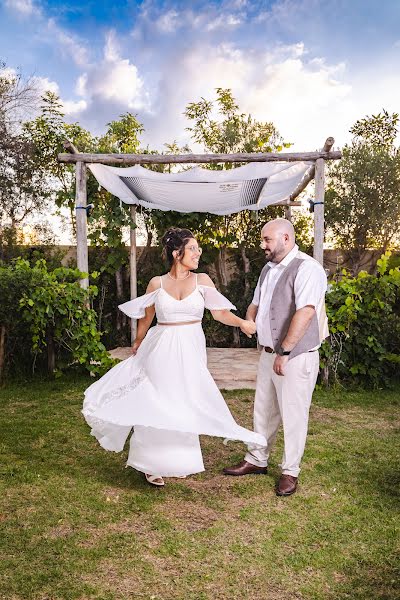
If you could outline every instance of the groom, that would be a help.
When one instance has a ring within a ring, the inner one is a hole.
[[[256,320],[258,339],[262,349],[258,369],[254,411],[254,430],[267,438],[267,446],[262,448],[249,446],[244,460],[234,467],[224,469],[225,475],[266,474],[269,456],[281,422],[284,430],[284,450],[282,462],[282,473],[276,489],[277,496],[288,496],[295,493],[307,434],[309,410],[319,368],[319,356],[318,349],[322,341],[328,334],[324,304],[324,298],[327,287],[327,279],[323,267],[314,259],[300,251],[295,243],[295,232],[292,224],[287,219],[275,219],[264,225],[261,234],[261,246],[268,262],[262,269],[252,301],[247,311],[246,318]]]

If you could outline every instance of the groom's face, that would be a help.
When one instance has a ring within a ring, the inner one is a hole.
[[[261,242],[260,246],[264,251],[267,260],[271,262],[280,262],[285,255],[286,252],[285,235],[278,231],[275,227],[266,225],[262,230],[261,235]]]

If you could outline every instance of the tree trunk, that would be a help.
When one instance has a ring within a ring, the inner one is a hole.
[[[233,347],[238,348],[240,348],[241,347],[240,332],[239,328],[235,327],[233,329]]]
[[[117,300],[122,303],[124,296],[124,292],[123,277],[122,266],[115,273],[116,288]],[[117,313],[116,326],[117,330],[120,331],[126,327],[126,316],[121,311],[117,309]]]
[[[149,251],[150,250],[153,237],[153,233],[151,231],[147,231],[147,239],[146,244],[141,253],[137,263],[137,271],[139,272],[141,268],[146,262]]]
[[[1,385],[4,379],[5,363],[5,347],[6,333],[6,329],[5,325],[1,325],[0,328],[0,383]]]
[[[245,296],[246,298],[250,290],[250,284],[248,278],[248,273],[249,275],[251,269],[250,266],[250,261],[248,257],[247,258],[246,249],[244,245],[241,248],[241,255],[243,263],[244,278],[245,292]]]
[[[220,286],[223,292],[228,284],[227,270],[226,257],[226,247],[221,247],[218,252],[216,263],[216,271]]]
[[[357,276],[360,271],[365,267],[368,262],[368,251],[361,247],[347,253],[348,260],[350,264],[350,270],[354,276]]]
[[[49,374],[54,374],[56,367],[56,358],[54,341],[53,332],[53,327],[48,326],[46,333],[47,357],[47,369]]]
[[[321,371],[321,379],[323,386],[327,388],[329,385],[329,365],[328,367],[327,365],[323,367]]]

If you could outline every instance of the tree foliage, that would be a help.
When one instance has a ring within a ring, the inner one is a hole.
[[[24,116],[37,106],[39,96],[34,78],[23,79],[21,73],[7,67],[6,63],[0,59],[0,120],[7,121],[9,125],[13,126],[19,123]]]
[[[213,102],[202,98],[199,102],[188,103],[184,115],[194,124],[186,128],[191,134],[193,141],[202,145],[206,151],[213,153],[266,152],[280,151],[284,148],[288,148],[291,144],[285,142],[272,122],[262,122],[255,120],[252,116],[240,112],[239,107],[230,89],[216,88],[217,97]],[[232,168],[231,163],[226,163],[225,168]]]
[[[359,383],[366,385],[380,386],[389,384],[399,371],[400,359],[400,268],[389,268],[390,252],[386,252],[377,263],[378,270],[377,275],[371,275],[362,270],[355,278],[344,270],[339,281],[331,283],[329,292],[326,297],[326,302],[331,338],[330,343],[325,342],[322,347],[322,357],[324,364],[328,366],[332,380]]]
[[[58,268],[51,271],[47,268],[46,261],[40,260],[32,267],[27,260],[19,259],[12,264],[0,266],[0,328],[5,332],[6,346],[2,349],[6,357],[0,357],[0,364],[6,364],[11,372],[24,366],[34,370],[38,362],[41,369],[45,368],[40,359],[41,355],[47,355],[47,369],[52,372],[60,372],[69,365],[74,364],[94,373],[101,373],[114,364],[100,340],[101,335],[97,328],[97,316],[95,311],[87,305],[97,293],[97,287],[91,286],[87,291],[80,287],[79,282],[83,274],[76,269]]]
[[[36,102],[38,96],[32,80],[24,81],[20,75],[6,68],[5,63],[0,63],[0,229],[11,228],[10,240],[15,235],[17,228],[22,225],[28,216],[41,211],[46,207],[50,192],[33,144],[29,137],[19,124],[19,119],[24,112]]]
[[[399,243],[400,213],[399,205],[400,193],[400,150],[394,145],[399,117],[396,113],[390,115],[385,112],[357,121],[350,131],[354,134],[353,143],[344,147],[342,160],[330,168],[328,186],[326,194],[326,218],[327,224],[338,246],[351,252],[356,263],[360,260],[366,248],[386,248],[394,247]]]

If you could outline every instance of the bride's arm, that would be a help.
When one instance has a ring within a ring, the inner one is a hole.
[[[155,313],[155,309],[154,305],[145,308],[145,316],[137,321],[137,331],[135,340],[132,346],[132,350],[133,354],[136,354],[139,347],[146,335],[148,330],[150,327],[154,317]],[[154,291],[159,288],[159,277],[154,277],[149,283],[146,290],[146,294],[150,293]]]
[[[211,313],[214,319],[226,325],[235,327],[239,327],[243,333],[249,337],[256,332],[256,327],[254,321],[250,320],[246,320],[239,317],[230,312],[230,310],[226,309],[220,310],[211,310]],[[204,274],[199,274],[198,279],[200,285],[204,285],[210,287],[215,287],[214,283],[208,275],[203,273]]]

